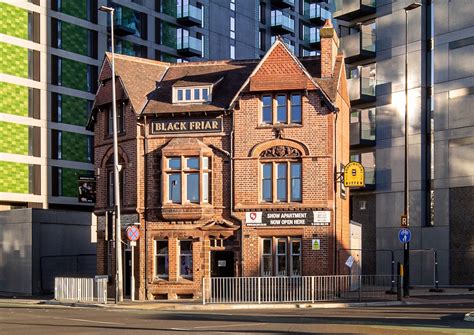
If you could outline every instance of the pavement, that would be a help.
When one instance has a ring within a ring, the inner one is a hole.
[[[474,292],[463,289],[447,289],[442,292],[431,292],[427,289],[415,289],[410,291],[410,297],[403,298],[402,301],[393,300],[383,301],[353,302],[334,302],[302,303],[244,304],[202,304],[202,300],[159,301],[134,301],[128,300],[115,304],[113,300],[109,300],[108,304],[87,303],[75,302],[60,302],[53,299],[45,299],[45,297],[18,298],[14,297],[5,298],[0,298],[0,303],[27,305],[45,305],[61,307],[67,306],[72,307],[80,307],[85,308],[90,307],[114,310],[171,311],[208,311],[231,310],[243,310],[306,309],[314,309],[364,307],[373,307],[415,305],[466,304],[474,304]],[[465,315],[465,321],[469,321],[474,322],[474,311]]]

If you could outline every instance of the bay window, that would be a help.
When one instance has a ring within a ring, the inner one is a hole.
[[[204,156],[192,156],[190,157],[180,156],[178,157],[167,157],[165,160],[165,176],[167,187],[164,200],[167,203],[180,204],[193,203],[197,204],[204,203],[209,203],[210,193],[210,157]]]

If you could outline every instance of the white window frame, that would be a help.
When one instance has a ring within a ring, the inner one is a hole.
[[[164,186],[162,191],[164,196],[163,201],[166,204],[185,205],[192,204],[201,205],[210,203],[211,199],[212,171],[212,157],[208,155],[195,155],[177,156],[172,155],[164,157],[164,167],[163,171],[166,182],[166,189]],[[188,201],[188,191],[187,187],[188,177],[191,174],[198,174],[199,199],[196,201]],[[170,196],[170,175],[179,173],[180,179],[180,200],[173,202]],[[187,168],[187,160],[190,158],[197,158],[199,161],[199,169],[191,169]],[[169,166],[170,159],[180,159],[180,169],[171,169]],[[204,164],[207,159],[207,165]]]
[[[302,239],[300,238],[290,238],[290,266],[289,270],[290,272],[290,276],[302,276],[302,273],[296,274],[293,273],[293,257],[295,256],[299,256],[299,268],[301,273],[302,267]],[[293,249],[293,244],[294,242],[298,242],[300,246],[299,249],[299,253],[295,253]]]
[[[200,86],[178,87],[174,87],[173,90],[173,97],[172,95],[173,104],[179,104],[200,103],[204,103],[212,101],[212,91],[213,85],[206,86]],[[196,89],[200,89],[199,99],[194,99],[194,92]],[[191,94],[190,99],[186,99],[186,90],[191,90]],[[203,91],[207,89],[208,93],[208,98],[204,99],[203,95]],[[178,95],[181,91],[183,100],[178,100]]]

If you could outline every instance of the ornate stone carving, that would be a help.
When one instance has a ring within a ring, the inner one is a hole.
[[[300,151],[298,149],[287,146],[275,146],[270,148],[263,151],[260,155],[260,157],[265,158],[288,158],[301,157],[302,155]]]

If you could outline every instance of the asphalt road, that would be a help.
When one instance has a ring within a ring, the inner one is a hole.
[[[319,334],[323,333],[346,334],[474,334],[474,323],[463,321],[464,313],[474,310],[474,304],[419,305],[388,307],[373,307],[338,309],[245,310],[227,311],[196,311],[192,312],[120,310],[37,305],[24,305],[0,302],[0,334],[96,334],[241,334]]]

